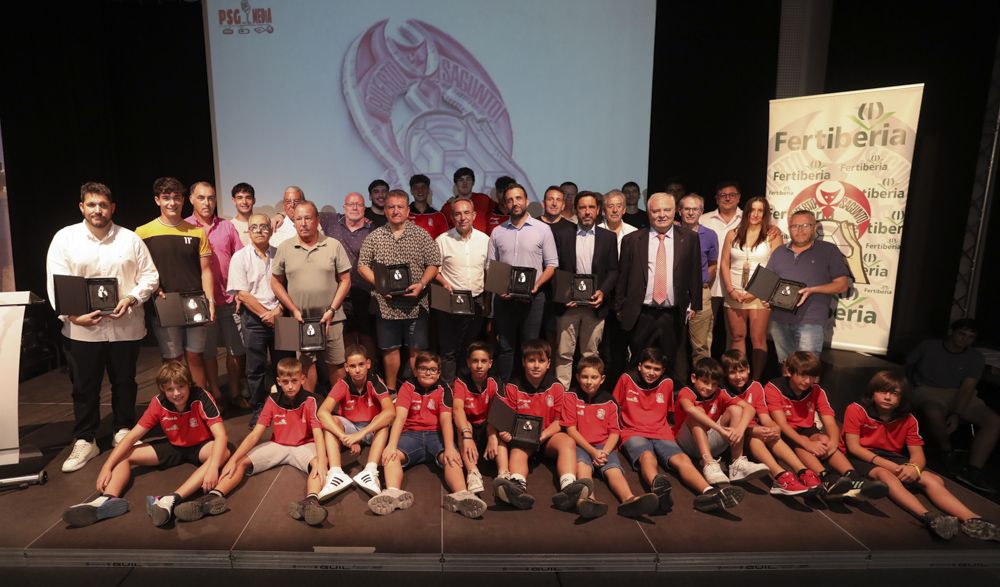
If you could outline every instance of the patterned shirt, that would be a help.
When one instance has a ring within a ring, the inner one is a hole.
[[[362,266],[372,268],[376,262],[384,265],[407,264],[409,268],[411,284],[420,280],[427,266],[441,266],[441,254],[437,245],[427,232],[410,222],[406,222],[402,233],[397,239],[388,224],[375,229],[365,240],[360,252],[358,262]],[[428,297],[425,290],[418,298],[395,296],[390,300],[373,290],[373,295],[378,302],[381,319],[393,320],[412,319],[419,317],[421,310],[428,312]]]

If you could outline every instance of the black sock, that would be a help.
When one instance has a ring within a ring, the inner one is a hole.
[[[807,470],[808,469],[804,468],[797,471],[796,475],[799,476],[803,475]]]
[[[929,511],[919,515],[918,518],[924,525],[929,525],[933,519],[937,517],[937,516],[933,514]]]
[[[209,492],[209,495],[214,494],[221,497],[225,497],[225,494],[221,491],[217,489],[214,489]]]
[[[319,503],[318,496],[319,495],[315,493],[311,493],[306,496],[306,500],[304,501],[316,502],[314,503]]]

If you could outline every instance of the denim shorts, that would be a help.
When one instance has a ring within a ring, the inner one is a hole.
[[[428,431],[402,431],[396,448],[406,456],[405,469],[426,462],[432,462],[440,466],[439,456],[443,453],[444,449],[440,433],[436,430]]]
[[[353,434],[358,432],[371,422],[353,422],[342,416],[337,415],[336,417],[344,428],[346,434]],[[374,438],[374,433],[370,432],[363,437],[360,443],[365,446],[370,446]]]
[[[646,452],[653,452],[657,458],[660,465],[665,469],[670,467],[669,461],[673,456],[684,453],[675,441],[671,440],[655,439],[650,439],[640,436],[632,436],[622,444],[622,450],[635,470],[639,470],[639,458]]]
[[[160,326],[158,318],[154,316],[152,326],[153,331],[159,346],[161,357],[165,359],[174,359],[181,358],[185,352],[200,354],[206,350],[207,326],[171,327]]]
[[[382,350],[391,350],[405,346],[410,349],[428,349],[428,320],[426,314],[422,314],[418,317],[411,319],[392,320],[377,318],[376,323],[377,345]]]
[[[598,469],[602,475],[606,474],[611,469],[623,470],[617,451],[613,451],[608,454],[607,463]],[[590,466],[592,468],[596,468],[593,462],[593,458],[581,447],[577,445],[576,452],[577,462]]]

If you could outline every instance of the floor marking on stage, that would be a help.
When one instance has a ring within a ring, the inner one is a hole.
[[[856,542],[871,554],[872,549],[866,545],[844,528],[831,518],[827,516],[825,512],[821,510],[813,508],[813,511],[819,514],[828,520],[849,537]]]
[[[373,554],[377,551],[375,546],[313,546],[313,553],[330,554],[336,553],[341,554]]]
[[[637,525],[639,529],[642,534],[646,539],[653,551],[657,556],[660,554],[651,540],[638,520],[635,520],[635,524]]]
[[[46,529],[34,539],[24,547],[25,551],[29,549],[33,544],[39,540],[46,534],[59,524],[62,521],[61,518],[54,522]]]
[[[244,534],[256,514],[262,506],[267,497],[283,471],[285,467],[278,467],[278,472],[275,476],[264,495],[262,497],[258,505],[251,514],[242,530],[234,542],[229,549],[230,552],[236,550],[236,546]]]

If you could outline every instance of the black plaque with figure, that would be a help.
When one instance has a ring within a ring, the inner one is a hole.
[[[407,289],[411,284],[411,279],[409,265],[405,264],[384,265],[379,263],[375,263],[372,268],[376,278],[376,290],[383,295],[400,295],[406,293]]]
[[[160,326],[166,327],[189,326],[195,326],[207,324],[210,319],[209,301],[202,290],[188,292],[172,292],[166,293],[162,296],[154,295],[154,307]]]
[[[112,314],[119,301],[117,284],[117,280],[113,278],[92,278],[87,280],[88,300],[91,311],[100,311],[102,315]]]
[[[430,284],[430,304],[433,309],[452,314],[467,315],[476,315],[476,309],[471,291],[467,290],[453,290],[449,292],[446,288],[435,283]]]
[[[768,303],[772,309],[796,313],[801,297],[801,289],[807,287],[805,283],[782,278],[775,272],[768,269],[763,265],[758,265],[750,279],[745,290],[759,299]]]
[[[53,287],[57,313],[61,315],[72,315],[77,316],[99,311],[103,314],[112,314],[120,299],[118,292],[117,279],[108,277],[86,278],[77,276],[59,275],[53,275]]]
[[[325,327],[319,320],[307,320],[299,325],[299,350],[303,352],[312,352],[325,350],[326,345],[326,337],[324,334]]]
[[[575,274],[573,280],[572,297],[573,301],[582,304],[587,304],[591,303],[594,292],[594,276],[590,274]]]
[[[496,401],[491,401],[487,419],[489,423],[499,432],[507,432],[511,434],[512,439],[509,445],[516,446],[530,451],[538,448],[543,421],[541,417],[524,414],[520,414],[515,411],[503,401],[496,399]]]
[[[209,304],[207,298],[203,292],[199,291],[181,294],[185,319],[188,325],[196,325],[209,322],[210,317]]]
[[[533,268],[513,266],[511,268],[510,280],[508,288],[508,292],[512,297],[526,299],[530,299],[535,282],[536,270]]]

